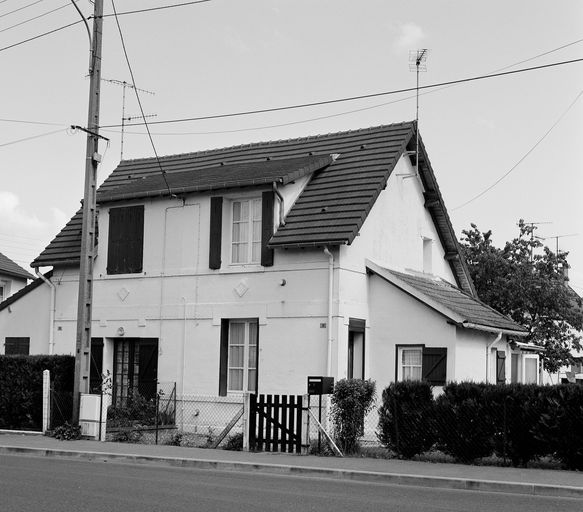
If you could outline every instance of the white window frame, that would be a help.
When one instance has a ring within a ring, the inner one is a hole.
[[[245,198],[232,199],[231,204],[230,231],[231,232],[230,255],[229,259],[232,265],[260,264],[261,260],[261,234],[262,212],[262,201],[261,197],[251,197]],[[248,203],[248,210],[249,214],[247,219],[235,221],[235,204],[242,204]],[[234,240],[234,228],[236,223],[241,225],[246,224],[247,230],[247,235],[245,240]],[[247,250],[244,258],[240,261],[235,261],[233,257],[235,252],[233,250],[236,245],[242,245],[247,244]],[[259,222],[259,238],[255,240],[253,227],[255,222]],[[253,257],[253,248],[254,244],[258,244],[259,250],[254,259]],[[255,204],[259,204],[259,214],[258,218],[254,216]]]
[[[258,321],[250,319],[237,319],[229,321],[227,371],[227,392],[248,392],[246,391],[256,392],[256,389],[249,389],[249,371],[253,369],[256,373],[256,378],[254,383],[254,388],[257,381],[258,359],[256,356],[254,368],[249,365],[249,359],[250,351],[254,350],[257,355],[258,343]],[[243,366],[232,366],[231,346],[243,347]],[[232,326],[236,324],[244,324],[244,338],[242,344],[233,344]],[[236,370],[243,371],[243,378],[242,389],[233,389],[231,378],[231,370]],[[252,323],[257,330],[255,344],[250,344],[250,331]]]
[[[423,376],[423,345],[411,345],[407,346],[399,346],[397,352],[397,381],[401,381],[405,380],[403,377],[404,372],[403,359],[403,351],[418,351],[421,356],[419,365],[406,365],[409,367],[414,368],[419,367],[420,371],[419,379],[408,379],[406,380],[418,381],[422,380]]]

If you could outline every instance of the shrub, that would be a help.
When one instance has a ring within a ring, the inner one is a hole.
[[[135,425],[150,426],[155,425],[156,421],[156,398],[147,399],[137,392],[133,392],[121,405],[113,405],[108,408],[108,428],[115,428],[137,426]]]
[[[434,444],[435,439],[434,430],[435,432],[433,405],[433,397],[431,387],[428,383],[417,381],[405,381],[392,384],[383,391],[382,398],[382,404],[379,410],[379,422],[377,436],[380,442],[387,448],[395,452],[399,457],[410,458],[427,450]]]
[[[544,410],[536,427],[535,437],[546,444],[549,453],[565,464],[568,469],[577,470],[583,470],[583,386],[575,384],[565,384],[546,388],[540,399]]]
[[[243,433],[239,432],[232,435],[228,437],[222,449],[228,450],[235,451],[243,451]]]
[[[72,392],[74,377],[74,357],[59,355],[10,356],[2,355],[0,359],[0,428],[7,429],[40,430],[42,423],[42,374],[45,369],[51,371],[52,386],[56,392]]]
[[[445,386],[443,394],[437,398],[435,405],[437,433],[438,439],[438,448],[462,462],[468,463],[480,458],[490,456],[494,449],[493,443],[495,431],[494,424],[487,408],[484,403],[484,393],[486,384],[460,383]]]
[[[60,440],[79,440],[82,436],[81,431],[81,427],[72,425],[67,422],[62,425],[55,428],[51,436]]]
[[[347,454],[356,453],[359,448],[358,440],[364,433],[364,420],[367,413],[373,408],[374,404],[376,386],[372,380],[350,379],[341,379],[335,385],[331,400],[331,416],[333,425],[335,442],[343,453]]]

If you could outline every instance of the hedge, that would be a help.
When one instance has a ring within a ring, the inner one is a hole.
[[[572,384],[545,386],[515,384],[503,385],[493,385],[470,383],[452,383],[445,386],[441,395],[435,400],[427,383],[400,382],[391,385],[383,391],[383,402],[379,410],[378,437],[382,444],[402,458],[410,458],[434,447],[463,463],[494,455],[509,461],[515,466],[523,466],[539,457],[550,456],[560,461],[569,469],[583,469],[583,386]]]
[[[43,370],[50,370],[52,384],[56,392],[73,392],[74,368],[75,361],[73,356],[55,355],[13,356],[0,355],[0,429],[41,430],[42,426],[42,378]]]

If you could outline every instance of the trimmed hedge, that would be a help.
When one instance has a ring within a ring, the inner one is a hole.
[[[74,368],[75,361],[73,356],[55,355],[12,356],[0,355],[0,429],[37,430],[42,429],[42,374],[44,370],[50,370],[52,384],[56,392],[73,392]]]
[[[515,466],[524,466],[530,461],[542,456],[551,456],[560,461],[569,469],[583,469],[583,386],[572,384],[564,384],[556,386],[544,386],[513,384],[507,385],[493,385],[469,383],[453,383],[445,386],[441,395],[434,401],[429,384],[421,382],[402,382],[391,385],[383,391],[383,402],[379,412],[378,437],[382,444],[402,457],[409,458],[422,453],[433,446],[461,462],[471,462],[477,459],[494,455],[508,460]]]

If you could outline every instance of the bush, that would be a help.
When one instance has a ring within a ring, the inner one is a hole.
[[[77,440],[82,437],[81,430],[81,426],[73,426],[67,422],[60,426],[56,427],[52,433],[52,437],[61,440]]]
[[[63,393],[73,391],[74,372],[74,357],[59,355],[10,356],[2,355],[0,359],[0,428],[5,429],[38,430],[42,429],[42,372],[48,369],[51,373],[52,385],[55,391]]]
[[[243,433],[241,432],[232,435],[228,437],[222,449],[228,450],[235,451],[243,451]]]
[[[350,379],[341,379],[335,385],[331,400],[331,416],[333,425],[335,442],[343,453],[347,454],[356,453],[359,448],[358,440],[364,433],[364,420],[367,413],[373,408],[374,404],[376,386],[372,380]]]
[[[583,470],[583,386],[575,384],[566,384],[547,388],[540,398],[544,412],[540,415],[540,420],[536,426],[535,437],[546,445],[548,452],[565,464],[568,469],[577,470]]]
[[[377,436],[380,442],[387,448],[393,451],[400,457],[411,458],[431,448],[435,440],[435,432],[432,390],[428,383],[417,381],[405,381],[392,384],[383,391],[382,398],[382,404],[379,410],[379,422]]]
[[[136,391],[127,398],[123,404],[119,405],[113,405],[108,408],[108,428],[119,428],[130,427],[139,425],[144,426],[153,426],[156,422],[156,398],[147,399]]]

